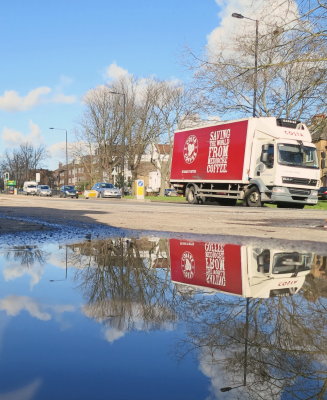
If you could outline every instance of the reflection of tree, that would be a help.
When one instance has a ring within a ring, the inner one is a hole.
[[[177,319],[185,323],[187,333],[182,344],[178,343],[181,356],[192,349],[198,351],[202,370],[212,378],[214,387],[217,391],[224,386],[237,386],[243,383],[246,372],[246,387],[235,389],[233,398],[266,399],[286,398],[291,399],[322,399],[326,397],[327,389],[326,355],[327,349],[327,334],[326,298],[318,298],[312,295],[316,289],[316,280],[308,277],[302,289],[297,295],[287,297],[277,296],[266,299],[254,298],[248,299],[220,294],[219,296],[198,293],[189,286],[170,285],[169,269],[157,267],[167,265],[166,241],[151,242],[143,239],[112,239],[73,245],[69,263],[74,265],[77,270],[76,277],[87,300],[84,310],[87,315],[103,323],[106,327],[115,328],[120,331],[158,328]]]
[[[15,246],[6,252],[5,256],[7,261],[13,261],[29,268],[33,266],[34,264],[38,263],[41,265],[45,264],[47,255],[48,253],[41,249],[37,246]]]
[[[179,316],[184,317],[188,330],[187,339],[184,343],[183,352],[193,349],[198,349],[202,361],[217,371],[225,370],[225,383],[220,386],[238,386],[243,380],[244,365],[247,365],[247,381],[246,392],[250,399],[277,398],[282,395],[290,399],[324,399],[327,393],[327,373],[325,364],[327,360],[327,331],[326,300],[321,299],[313,303],[307,302],[304,297],[298,295],[290,297],[279,297],[267,299],[249,299],[249,318],[247,359],[245,360],[245,349],[246,327],[245,320],[246,300],[229,297],[218,298],[190,298],[180,303]],[[235,389],[234,398],[246,398],[243,387],[242,393]]]
[[[146,240],[130,239],[114,239],[88,242],[74,246],[74,254],[70,259],[78,269],[76,277],[81,282],[80,287],[83,291],[88,303],[86,307],[88,314],[107,325],[122,330],[132,330],[137,324],[142,324],[142,329],[149,329],[175,320],[175,315],[171,307],[172,292],[170,293],[170,281],[167,269],[155,268],[155,260],[159,258],[163,259],[163,244]]]

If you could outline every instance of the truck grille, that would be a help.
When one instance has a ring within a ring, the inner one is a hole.
[[[293,195],[301,195],[306,196],[310,195],[310,190],[293,189],[289,189],[289,192]]]
[[[313,179],[309,179],[296,177],[282,177],[282,182],[286,184],[296,184],[301,185],[316,186],[317,184],[317,180]]]

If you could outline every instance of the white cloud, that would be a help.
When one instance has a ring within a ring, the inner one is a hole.
[[[0,98],[0,110],[11,112],[24,111],[29,110],[37,106],[42,104],[53,103],[59,103],[68,104],[76,102],[76,96],[70,95],[66,95],[62,93],[63,86],[66,86],[69,82],[69,78],[62,78],[60,83],[54,90],[49,87],[45,86],[39,87],[31,90],[25,95],[20,95],[17,91],[13,90],[9,90],[4,92],[4,93]]]
[[[235,36],[253,32],[253,37],[255,33],[255,25],[254,21],[243,19],[236,19],[232,17],[232,13],[238,13],[248,17],[254,20],[259,19],[259,34],[265,33],[268,27],[277,25],[281,26],[293,20],[298,14],[297,6],[295,1],[287,2],[283,0],[215,0],[220,7],[220,11],[218,15],[220,19],[220,23],[218,27],[213,30],[207,37],[207,49],[209,56],[224,48],[229,54],[233,52],[231,45]]]
[[[130,76],[129,72],[125,69],[119,66],[115,63],[111,63],[107,68],[105,74],[105,78],[107,78],[110,80],[118,80],[126,78]]]
[[[5,145],[9,147],[16,146],[27,142],[32,143],[35,145],[39,145],[43,143],[43,139],[41,135],[41,131],[39,126],[30,120],[29,123],[29,133],[25,134],[7,127],[4,127],[1,135]]]
[[[28,110],[41,103],[44,102],[43,96],[50,93],[51,89],[48,87],[39,87],[28,92],[26,96],[20,96],[15,90],[5,91],[4,93],[0,98],[0,109],[7,111],[23,111]]]

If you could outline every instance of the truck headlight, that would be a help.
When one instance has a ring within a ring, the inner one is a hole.
[[[288,192],[287,188],[283,187],[274,187],[272,191],[272,192],[277,193],[286,193]]]
[[[311,193],[312,196],[317,196],[318,195],[318,191],[316,190],[312,190]]]

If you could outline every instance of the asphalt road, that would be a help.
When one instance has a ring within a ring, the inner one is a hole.
[[[323,211],[306,209],[302,210],[292,209],[281,209],[265,207],[260,208],[234,207],[226,207],[214,205],[194,205],[175,203],[153,203],[148,201],[119,199],[77,199],[43,198],[31,196],[0,195],[0,233],[14,232],[42,229],[42,221],[60,224],[69,224],[75,221],[86,223],[96,223],[114,227],[137,230],[146,234],[147,232],[165,234],[172,233],[186,237],[190,235],[210,235],[229,238],[243,242],[250,239],[257,241],[272,241],[281,243],[296,244],[296,246],[307,247],[327,251],[327,213]],[[19,223],[19,218],[33,217],[38,223]],[[13,224],[6,221],[6,216],[18,218],[17,223]]]

